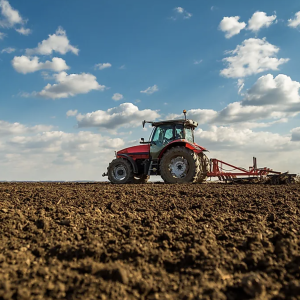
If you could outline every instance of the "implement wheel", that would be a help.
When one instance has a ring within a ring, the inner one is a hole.
[[[132,167],[129,161],[126,160],[121,158],[117,158],[112,161],[109,165],[108,170],[108,178],[111,183],[116,184],[121,184],[132,183],[134,178],[133,177],[133,172]]]
[[[168,150],[164,155],[161,160],[160,166],[160,170],[161,176],[165,183],[185,183],[196,182],[198,178],[200,170],[199,167],[199,160],[197,155],[191,150],[181,146],[177,146]]]

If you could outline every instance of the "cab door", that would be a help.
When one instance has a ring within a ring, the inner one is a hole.
[[[160,153],[165,146],[169,143],[174,140],[174,126],[172,125],[159,125],[161,126],[157,126],[153,135],[150,146],[150,155],[152,159],[156,159],[158,158]]]

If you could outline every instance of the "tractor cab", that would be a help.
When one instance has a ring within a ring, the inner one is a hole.
[[[182,119],[184,120],[170,120],[158,122],[149,122],[143,121],[143,127],[147,123],[151,123],[153,127],[154,127],[150,137],[149,142],[146,142],[142,139],[140,143],[143,144],[150,144],[150,155],[152,159],[156,159],[160,156],[161,152],[168,144],[178,142],[187,142],[194,145],[194,128],[197,128],[198,123],[192,120]]]

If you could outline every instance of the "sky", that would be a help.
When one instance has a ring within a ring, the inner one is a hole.
[[[275,0],[271,1],[177,0],[128,1],[120,0],[26,0],[0,0],[0,180],[107,180],[101,176],[114,156],[114,151],[138,144],[141,137],[148,138],[151,132],[149,126],[143,129],[141,124],[144,119],[151,121],[182,117],[182,110],[186,108],[188,117],[200,123],[194,134],[196,142],[209,150],[208,158],[217,158],[247,169],[252,163],[252,157],[257,156],[258,167],[269,167],[281,172],[300,173],[300,72],[300,2],[295,0],[287,1]]]

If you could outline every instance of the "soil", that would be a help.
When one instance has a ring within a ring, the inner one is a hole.
[[[255,185],[197,184],[175,185],[157,184],[127,185],[64,183],[0,183],[0,299],[207,299],[300,299],[300,185]]]

